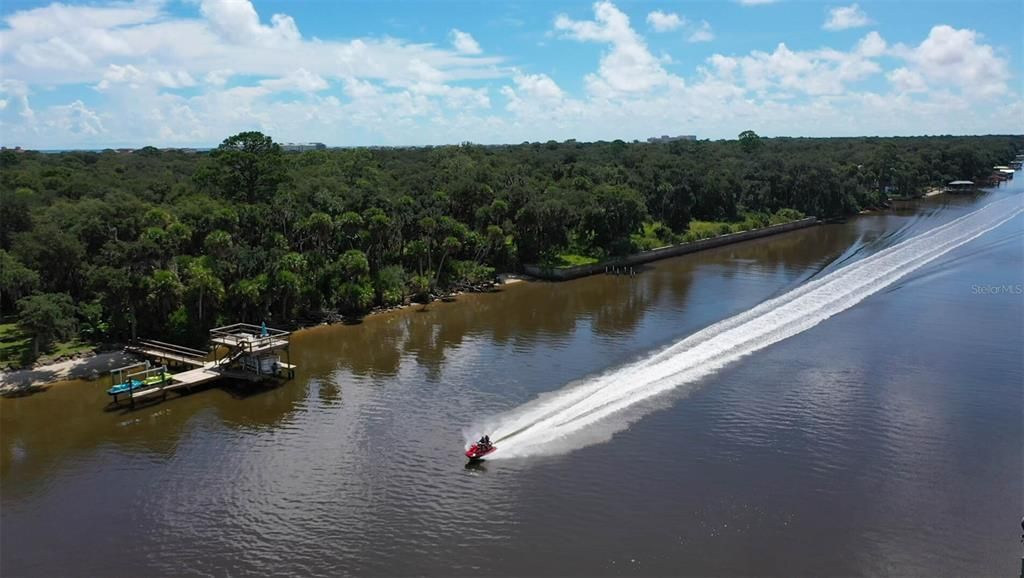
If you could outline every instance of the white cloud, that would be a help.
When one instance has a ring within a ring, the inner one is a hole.
[[[162,70],[156,72],[153,76],[155,81],[161,86],[167,88],[182,88],[195,86],[196,82],[189,73],[183,70],[171,71]]]
[[[125,86],[132,89],[139,89],[142,85],[151,84],[163,88],[175,89],[195,86],[197,84],[194,78],[185,70],[157,70],[150,72],[146,72],[130,64],[122,66],[110,64],[105,72],[101,81],[94,86],[100,92],[109,90],[116,86]]]
[[[849,6],[832,8],[829,13],[829,17],[823,25],[824,29],[834,31],[866,26],[872,22],[870,20],[856,2]]]
[[[715,36],[710,23],[705,20],[702,20],[700,26],[689,35],[688,42],[694,43],[703,42],[708,42],[714,40]]]
[[[146,80],[146,75],[133,65],[120,66],[115,64],[110,64],[101,81],[96,85],[96,89],[101,91],[109,89],[112,85],[119,84],[128,84],[136,87]]]
[[[293,18],[277,14],[265,25],[248,0],[202,0],[194,17],[175,16],[162,11],[160,2],[137,4],[112,3],[70,8],[60,5],[13,13],[5,19],[9,27],[0,29],[0,60],[5,76],[36,84],[58,85],[101,82],[110,65],[132,65],[142,70],[185,70],[194,78],[203,78],[211,72],[232,70],[234,75],[277,78],[296,70],[296,63],[325,78],[366,77],[391,81],[407,80],[408,63],[415,58],[428,63],[443,72],[446,82],[468,78],[492,78],[508,74],[499,69],[501,58],[476,56],[425,44],[410,43],[391,38],[359,39],[332,41],[303,38]],[[79,22],[91,23],[91,27],[81,26]]]
[[[70,29],[99,30],[134,25],[152,21],[160,15],[161,7],[159,2],[115,3],[104,7],[88,6],[72,6],[59,3],[54,3],[44,7],[15,12],[4,19],[9,27],[3,31],[3,41],[0,45],[14,46],[33,39],[58,37]]]
[[[869,58],[881,56],[886,52],[887,46],[887,42],[875,31],[870,32],[858,42],[857,48],[857,52],[862,55]]]
[[[52,128],[80,135],[95,136],[105,131],[103,124],[98,114],[89,108],[80,100],[76,100],[70,104],[52,107],[49,116],[46,120],[46,124]]]
[[[513,79],[517,89],[533,97],[545,100],[559,100],[563,98],[564,94],[561,88],[548,76],[544,74],[517,74]]]
[[[15,53],[17,61],[27,66],[55,70],[70,69],[78,67],[90,67],[92,63],[91,59],[85,53],[74,46],[61,37],[54,37],[38,43],[19,46]]]
[[[0,69],[4,70],[0,96],[7,104],[0,115],[0,136],[4,141],[51,146],[89,142],[119,146],[141,142],[216,143],[227,134],[256,127],[276,130],[275,137],[302,141],[333,127],[321,140],[348,138],[355,124],[366,127],[366,138],[393,138],[396,142],[416,132],[413,119],[429,119],[441,126],[458,126],[441,120],[455,112],[481,111],[490,109],[489,89],[457,85],[463,81],[510,76],[499,57],[474,56],[474,40],[466,34],[460,51],[387,37],[343,40],[305,39],[292,17],[280,14],[263,21],[248,0],[203,1],[192,4],[194,16],[171,15],[160,0],[141,0],[136,3],[113,2],[76,7],[57,5],[11,13],[0,26]],[[73,96],[65,104],[34,111],[29,103],[30,85],[60,91],[91,85],[102,95],[99,105],[85,107]],[[352,97],[348,103],[329,93],[333,79],[346,91],[360,87],[376,95]],[[189,96],[176,95],[169,91],[189,87],[198,89]],[[232,78],[249,84],[230,87]]]
[[[586,80],[589,92],[605,97],[612,97],[618,94],[640,93],[681,80],[667,73],[656,58],[651,54],[644,41],[630,25],[629,18],[608,0],[594,4],[595,21],[576,21],[563,14],[556,17],[555,28],[575,40],[601,42],[611,44],[611,50],[602,56],[598,72],[587,75]]]
[[[519,142],[524,140],[641,138],[664,133],[693,133],[714,138],[733,135],[754,125],[761,134],[820,135],[947,133],[1004,131],[1009,112],[1024,110],[1007,58],[974,31],[936,25],[925,38],[892,46],[875,31],[846,46],[799,50],[782,43],[767,50],[716,54],[686,72],[684,53],[653,53],[623,12],[607,0],[594,5],[592,18],[557,17],[541,60],[506,68],[504,60],[453,47],[454,33],[425,44],[389,37],[320,39],[303,36],[297,23],[288,16],[262,17],[244,0],[231,4],[196,1],[187,16],[167,13],[159,2],[94,4],[74,7],[56,5],[9,14],[0,27],[0,139],[5,144],[46,148],[80,146],[211,145],[240,130],[263,130],[278,140],[318,140],[334,144],[424,144],[452,142]],[[569,90],[581,79],[555,75],[558,41],[599,43],[592,70],[583,77],[583,91]],[[687,22],[679,15],[682,39],[696,40],[712,30],[704,21]],[[999,107],[982,99],[999,95]],[[33,95],[46,91],[46,106]]]
[[[680,27],[685,23],[685,19],[674,13],[666,13],[659,10],[648,13],[646,20],[649,25],[657,32],[665,32],[674,30]]]
[[[450,34],[452,44],[459,53],[466,54],[480,54],[482,51],[481,47],[471,34],[457,29],[451,29]]]
[[[328,83],[320,76],[301,67],[289,74],[279,78],[260,81],[262,86],[272,91],[318,92],[329,87]]]
[[[906,59],[911,69],[925,79],[947,87],[954,86],[971,95],[989,97],[1006,93],[1011,75],[1008,62],[997,54],[991,45],[979,43],[979,34],[972,29],[956,29],[946,24],[932,27],[927,38],[919,46],[911,48],[901,44],[893,47],[893,54]]]
[[[9,105],[12,100],[17,103],[18,115],[26,125],[30,126],[34,123],[35,117],[35,113],[30,104],[28,96],[29,92],[27,84],[19,80],[0,78],[0,93],[6,96],[5,100]],[[6,104],[3,109],[6,111],[8,107]],[[14,111],[14,106],[10,108]]]
[[[848,52],[829,49],[806,51],[793,51],[781,42],[773,52],[753,51],[748,55],[739,57],[715,55],[708,60],[716,77],[725,81],[736,81],[745,89],[762,95],[774,91],[781,91],[784,96],[801,93],[811,95],[840,95],[848,91],[848,84],[864,79],[881,71],[880,65],[858,49]],[[877,50],[878,41],[884,43],[880,36],[868,36],[857,46],[867,46],[869,50]]]
[[[206,84],[216,87],[223,87],[232,75],[232,71],[229,69],[222,69],[218,70],[214,70],[207,73],[203,78]]]
[[[920,73],[904,68],[899,68],[891,71],[886,74],[887,78],[898,92],[903,93],[925,92],[928,88],[927,84]]]
[[[200,10],[215,31],[224,38],[240,44],[268,44],[275,45],[299,42],[301,36],[293,19],[288,15],[276,14],[271,17],[271,26],[262,25],[255,9],[249,0],[201,0]]]

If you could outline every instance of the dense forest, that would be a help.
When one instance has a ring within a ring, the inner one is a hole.
[[[267,136],[253,131],[232,136],[211,152],[158,150],[46,153],[4,150],[0,157],[0,314],[14,320],[41,347],[75,335],[92,342],[148,336],[196,344],[214,324],[244,320],[282,324],[331,312],[357,316],[377,306],[429,299],[431,294],[492,279],[496,270],[515,270],[521,263],[592,259],[813,215],[833,218],[884,204],[888,195],[912,195],[949,180],[982,178],[1024,148],[1024,136],[812,139],[762,138],[747,130],[737,140],[646,143],[568,141],[501,146],[464,145],[416,148],[357,148],[285,153]]]

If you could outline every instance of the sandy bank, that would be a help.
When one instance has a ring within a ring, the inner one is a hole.
[[[106,373],[113,369],[138,361],[138,357],[122,351],[117,351],[97,354],[88,357],[78,358],[30,368],[4,372],[0,372],[0,392],[7,392],[13,390],[48,384],[54,382],[75,379],[89,379]]]
[[[535,278],[525,274],[503,273],[498,276],[499,284],[504,285],[523,282],[534,281]]]

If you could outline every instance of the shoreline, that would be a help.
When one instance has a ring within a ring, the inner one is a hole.
[[[742,242],[776,235],[820,224],[822,221],[816,217],[810,216],[790,222],[738,232],[719,235],[695,241],[681,243],[619,257],[610,258],[592,264],[561,268],[549,267],[538,264],[524,264],[523,268],[530,276],[549,281],[565,281],[602,273],[608,273],[610,269],[631,267],[664,259],[675,257]]]
[[[0,395],[6,396],[15,395],[22,390],[28,392],[34,389],[65,381],[84,379],[95,379],[115,368],[139,361],[139,356],[120,350],[90,354],[86,356],[32,367],[0,372]]]
[[[589,265],[557,269],[548,268],[537,265],[523,265],[527,273],[500,273],[490,288],[536,281],[565,281],[606,272],[608,267],[626,267],[688,254],[717,247],[791,231],[822,223],[815,216],[792,222],[663,247]],[[15,396],[22,392],[29,393],[58,383],[75,380],[95,380],[112,369],[139,361],[141,357],[121,350],[94,352],[81,357],[13,370],[0,371],[0,397]],[[354,321],[341,316],[328,316],[315,323],[298,323],[292,331],[296,332]],[[410,302],[401,305],[375,308],[357,319],[361,320],[369,317],[411,309],[418,303]],[[435,295],[427,303],[419,304],[425,306],[436,301],[444,301],[469,292],[489,292],[475,289],[462,289]],[[934,197],[946,192],[944,188],[932,188],[920,198]],[[878,210],[863,210],[858,215],[876,214]]]
[[[527,273],[501,273],[489,288],[539,281],[565,281],[605,272],[606,267],[635,265],[684,255],[704,250],[801,229],[821,223],[816,217],[807,217],[797,221],[675,245],[668,246],[594,264],[554,270],[532,265],[525,266]],[[112,369],[140,361],[140,356],[121,350],[96,352],[83,357],[15,370],[0,371],[0,396],[6,397],[17,396],[20,392],[29,393],[58,383],[75,380],[95,380]],[[335,315],[326,317],[315,323],[297,323],[292,331],[297,332],[339,324],[353,323],[353,319]],[[358,318],[359,321],[371,317],[408,310],[420,303],[410,302],[401,305],[375,308]],[[474,288],[469,290],[462,289],[435,295],[427,302],[419,305],[426,306],[436,301],[446,301],[463,294],[490,292]]]
[[[0,396],[9,397],[30,393],[63,382],[75,380],[96,380],[113,369],[142,360],[139,356],[120,349],[89,354],[83,357],[36,366],[0,372]],[[669,258],[716,247],[806,227],[821,222],[813,216],[798,221],[676,245],[639,253],[618,260],[639,263]],[[309,319],[296,323],[291,331],[298,332],[340,324],[349,324],[372,317],[398,313],[413,309],[415,305],[427,306],[435,301],[445,301],[466,293],[486,293],[491,291],[475,289],[458,289],[453,291],[435,295],[426,303],[411,302],[394,306],[374,308],[357,319],[336,315],[327,316],[316,322]],[[573,276],[567,277],[556,276],[550,277],[531,271],[527,265],[527,273],[502,273],[497,276],[497,282],[489,286],[490,290],[502,286],[539,281],[563,281],[599,273],[598,269],[607,266],[607,261],[596,264],[570,268]],[[594,269],[586,273],[578,274],[582,269]]]
[[[138,355],[127,352],[122,349],[90,353],[79,357],[13,370],[0,371],[0,396],[11,397],[24,393],[30,393],[55,384],[76,380],[94,381],[113,369],[143,360]],[[485,293],[489,291],[471,291],[460,290],[435,296],[427,304],[411,303],[395,306],[374,309],[361,316],[359,320],[412,309],[417,305],[426,306],[436,301],[443,301],[468,293]],[[494,287],[530,282],[537,280],[529,275],[510,273],[499,274]],[[292,332],[299,332],[339,324],[351,323],[351,319],[340,317],[336,319],[328,317],[315,324],[298,324]]]

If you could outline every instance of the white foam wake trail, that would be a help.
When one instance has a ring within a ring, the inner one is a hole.
[[[492,458],[563,452],[606,439],[639,417],[635,415],[604,428],[593,427],[639,402],[696,381],[743,357],[808,329],[845,310],[946,253],[999,226],[1024,211],[1020,196],[992,203],[962,217],[906,240],[752,308],[745,312],[712,325],[649,357],[536,399],[519,408],[493,418],[473,429],[489,432],[498,447]]]

